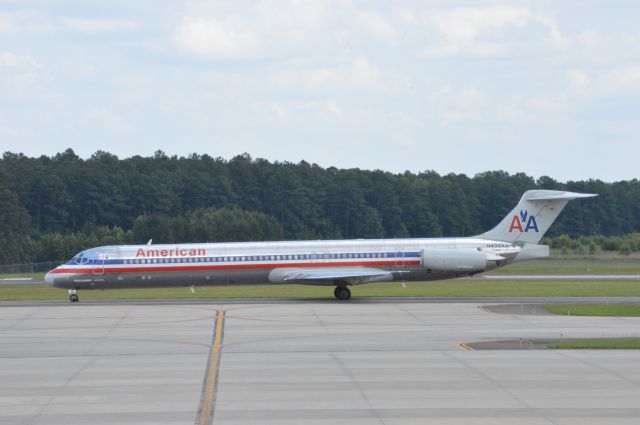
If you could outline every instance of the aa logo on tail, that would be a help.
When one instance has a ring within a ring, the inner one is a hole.
[[[537,233],[539,230],[534,215],[529,215],[527,210],[521,210],[519,214],[514,215],[510,226],[508,230],[510,233],[516,230],[521,233],[525,232],[529,232],[531,229]],[[524,223],[524,228],[522,227]]]

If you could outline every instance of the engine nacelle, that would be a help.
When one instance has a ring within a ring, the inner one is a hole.
[[[486,253],[474,250],[440,249],[424,249],[422,255],[422,266],[427,269],[434,272],[458,272],[462,274],[483,272],[487,267],[487,257]]]

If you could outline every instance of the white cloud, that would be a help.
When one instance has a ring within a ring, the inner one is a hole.
[[[478,106],[481,101],[481,94],[475,87],[469,87],[461,89],[456,89],[450,85],[445,85],[436,91],[435,97],[438,102],[443,102],[450,106],[463,109],[469,109]]]
[[[546,113],[550,114],[554,114],[558,113],[562,111],[564,106],[563,102],[559,99],[555,98],[551,96],[534,96],[530,101],[530,106],[534,109]]]
[[[232,11],[225,10],[214,3],[194,3],[189,11],[184,17],[173,35],[174,41],[178,47],[188,53],[217,60],[232,59],[240,60],[255,59],[277,55],[293,50],[305,48],[308,41],[318,37],[326,22],[326,7],[323,1],[303,1],[279,2],[267,0],[257,2],[250,2],[242,8]]]
[[[602,41],[600,36],[598,32],[591,30],[581,31],[577,36],[576,39],[581,46],[588,48],[596,48],[600,46]]]
[[[288,115],[287,109],[282,105],[274,102],[272,102],[268,104],[268,108],[272,116],[278,121],[283,121],[287,119]]]
[[[40,34],[53,32],[56,29],[54,25],[36,14],[24,12],[20,13],[0,13],[0,33],[15,34]]]
[[[24,91],[34,86],[38,80],[40,76],[38,72],[32,71],[20,73],[13,77],[13,87],[19,91]]]
[[[481,109],[484,102],[481,94],[475,87],[469,87],[457,89],[450,85],[445,85],[436,91],[433,98],[438,114],[441,125],[446,126],[462,121],[475,120],[479,119],[481,114]]]
[[[0,14],[0,33],[4,33],[11,32],[14,30],[14,24],[8,15],[4,14]]]
[[[127,135],[131,133],[132,129],[126,119],[118,113],[105,108],[97,108],[99,109],[90,110],[85,116],[85,124],[90,127],[99,129],[102,131],[108,131],[120,135]]]
[[[603,78],[604,83],[606,88],[612,90],[636,89],[640,88],[640,65],[635,65],[633,66],[628,66],[615,69],[606,74]]]
[[[293,122],[314,122],[340,119],[346,116],[344,109],[341,106],[335,99],[328,98],[324,99],[305,101],[294,101],[268,102],[266,106],[269,112],[270,117],[276,122],[289,125]]]
[[[343,110],[340,106],[335,100],[331,99],[327,100],[325,100],[321,105],[326,111],[334,115],[339,116],[343,116],[344,114]]]
[[[111,33],[126,32],[135,32],[138,28],[138,24],[132,21],[126,20],[95,19],[81,18],[66,18],[62,20],[63,25],[69,30],[87,34]]]
[[[380,14],[369,10],[359,11],[357,18],[358,22],[364,29],[366,31],[374,37],[385,42],[391,42],[395,40],[396,34],[394,27],[384,18]]]
[[[9,51],[0,51],[0,67],[16,67],[20,65],[27,65],[33,67],[38,67],[39,65],[38,61],[34,58],[30,56],[21,56]]]
[[[388,76],[384,74],[381,68],[370,63],[365,56],[360,55],[351,62],[344,65],[328,66],[315,68],[311,67],[302,67],[275,73],[268,79],[268,86],[273,92],[283,91],[302,92],[308,94],[320,94],[330,92],[348,93],[353,92],[364,92],[391,93],[404,91],[407,85],[405,81],[397,76]]]
[[[589,80],[586,73],[579,69],[569,69],[566,73],[567,78],[572,86],[579,88],[586,86],[588,84]]]
[[[197,55],[223,59],[247,59],[261,56],[260,44],[258,40],[257,35],[250,30],[239,27],[233,16],[224,21],[220,21],[216,19],[207,19],[189,18],[184,21],[176,33],[175,38],[178,45],[187,51]]]
[[[438,57],[445,56],[466,55],[486,57],[500,56],[507,53],[510,39],[504,36],[498,41],[485,38],[510,29],[522,29],[531,24],[536,24],[541,26],[546,30],[549,40],[556,44],[560,44],[565,42],[554,20],[546,15],[535,13],[527,8],[511,6],[488,6],[490,7],[460,8],[427,11],[423,15],[423,22],[438,36],[435,41],[429,42],[427,47],[421,51],[421,55]]]
[[[499,148],[518,138],[524,144],[534,141],[541,151],[556,150],[573,141],[596,144],[606,137],[608,149],[617,148],[614,131],[627,125],[623,143],[633,144],[640,120],[634,107],[639,90],[640,31],[631,18],[640,12],[640,4],[614,8],[598,5],[584,9],[558,2],[519,1],[495,3],[487,0],[390,2],[270,0],[240,1],[182,0],[159,7],[147,0],[118,7],[111,3],[80,8],[39,0],[14,3],[0,13],[0,93],[7,112],[0,133],[18,135],[3,137],[3,146],[37,155],[65,148],[70,140],[86,140],[86,152],[93,152],[108,140],[119,155],[152,152],[157,145],[173,146],[178,155],[185,149],[225,156],[259,147],[273,159],[290,159],[293,154],[326,164],[420,170],[431,166],[447,171],[474,172],[479,167],[515,167],[515,171],[538,172],[535,165],[519,162]],[[597,172],[606,177],[607,162],[600,156],[580,168],[560,167],[565,176]],[[414,155],[394,155],[394,143],[415,143]],[[354,147],[362,140],[361,155],[331,155],[337,149]],[[612,158],[611,173],[628,173]],[[471,146],[465,159],[458,155],[463,146]],[[436,60],[416,58],[417,50]],[[473,151],[480,139],[485,148]],[[100,36],[99,44],[86,34]]]

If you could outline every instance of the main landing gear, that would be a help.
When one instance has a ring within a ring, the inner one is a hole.
[[[79,300],[79,298],[77,294],[77,290],[73,289],[70,289],[69,292],[69,300],[72,302],[78,302]]]
[[[349,300],[351,297],[351,292],[347,286],[336,286],[334,293],[335,298],[339,300]]]

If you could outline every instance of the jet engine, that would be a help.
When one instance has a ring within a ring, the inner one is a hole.
[[[462,274],[471,274],[481,272],[487,270],[487,254],[476,250],[437,249],[425,249],[422,253],[422,266],[430,271],[437,272],[458,272]]]

